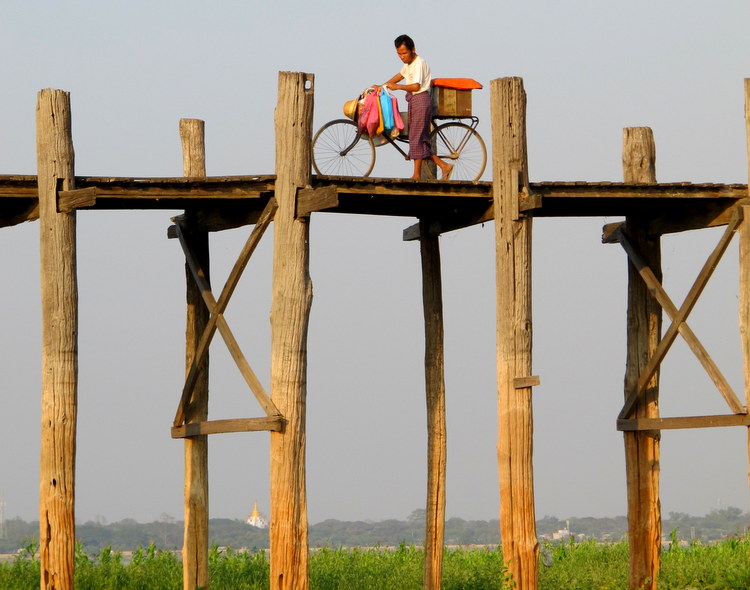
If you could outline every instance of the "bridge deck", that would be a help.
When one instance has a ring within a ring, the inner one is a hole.
[[[748,196],[747,185],[672,183],[647,185],[610,182],[543,182],[530,184],[529,194],[519,194],[519,211],[538,217],[563,217],[643,215],[649,218],[656,233],[665,233],[726,223],[727,210],[739,200]],[[141,209],[190,210],[205,220],[207,230],[217,230],[253,222],[274,191],[274,175],[254,175],[204,178],[136,178],[76,177],[76,190],[59,192],[59,210],[94,210]],[[428,217],[440,223],[439,231],[446,231],[492,219],[492,183],[417,181],[409,179],[313,176],[308,211],[395,216],[417,218]],[[38,218],[37,183],[35,175],[0,175],[0,228]]]

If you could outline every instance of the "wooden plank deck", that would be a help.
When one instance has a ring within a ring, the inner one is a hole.
[[[530,194],[519,196],[519,211],[538,217],[615,217],[642,213],[648,215],[654,233],[666,233],[728,223],[727,211],[739,200],[748,196],[746,184],[697,184],[685,183],[629,184],[618,182],[541,182],[530,184]],[[188,210],[201,212],[208,229],[217,230],[253,222],[272,194],[276,177],[272,175],[196,178],[143,178],[75,177],[75,191],[60,191],[59,210],[97,210],[138,209]],[[491,182],[466,182],[416,181],[409,179],[313,176],[312,189],[328,187],[329,193],[322,210],[326,212],[435,219],[434,232],[447,231],[493,219]],[[39,218],[36,175],[0,175],[0,228]]]

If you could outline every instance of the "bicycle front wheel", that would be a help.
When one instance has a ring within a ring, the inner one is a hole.
[[[430,137],[435,152],[438,157],[454,166],[451,176],[451,180],[459,180],[478,181],[485,169],[487,156],[484,142],[479,134],[471,126],[457,122],[450,122],[438,126],[432,130]]]
[[[374,167],[375,159],[375,149],[371,138],[366,134],[359,133],[357,126],[352,120],[333,120],[325,124],[316,134],[313,140],[312,150],[313,166],[316,173],[321,175],[344,176],[368,176]]]

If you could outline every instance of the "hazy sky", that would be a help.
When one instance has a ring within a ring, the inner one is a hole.
[[[386,80],[401,68],[391,41],[400,33],[409,33],[436,76],[474,77],[486,86],[473,94],[481,132],[489,145],[489,81],[503,76],[522,76],[528,99],[529,164],[531,181],[621,181],[621,129],[630,126],[652,126],[657,144],[657,176],[660,181],[747,183],[743,79],[750,76],[750,4],[743,0],[509,2],[494,0],[379,2],[376,10],[356,2],[252,1],[68,2],[0,0],[0,174],[35,174],[35,118],[36,92],[47,87],[70,90],[77,175],[178,176],[183,172],[177,122],[184,117],[205,119],[208,175],[274,173],[273,115],[279,70],[315,73],[315,127],[341,115],[341,106],[367,85]],[[311,223],[311,273],[315,292],[309,336],[308,431],[309,520],[402,518],[425,504],[426,436],[419,245],[400,240],[411,219],[314,214]],[[165,512],[180,519],[182,511],[182,443],[169,436],[184,377],[184,259],[178,243],[165,238],[173,211],[141,212],[78,212],[80,365],[76,508],[79,522],[95,518],[153,520]],[[616,219],[539,220],[534,223],[534,371],[542,380],[534,390],[536,507],[538,516],[612,516],[626,513],[623,442],[614,422],[622,403],[625,356],[626,257],[620,246],[600,244],[601,226]],[[445,304],[448,455],[447,515],[469,519],[498,518],[494,289],[494,229],[490,223],[441,237]],[[37,518],[40,402],[40,331],[38,223],[0,229],[0,412],[0,483],[8,517]],[[662,439],[662,510],[703,514],[720,505],[748,509],[746,428],[664,431]],[[268,513],[268,433],[245,433],[210,437],[211,517],[246,518],[254,500]],[[691,325],[741,397],[742,372],[737,325],[737,257],[734,243],[690,319]],[[256,252],[225,314],[253,368],[268,386],[272,238],[268,235]],[[726,413],[724,402],[680,339],[662,372],[662,415]],[[678,306],[722,231],[706,230],[663,240],[665,282]],[[262,416],[218,337],[211,349],[211,417],[218,418]],[[212,235],[212,275],[217,293],[251,228]],[[411,164],[390,157],[381,147],[373,175],[408,177]]]

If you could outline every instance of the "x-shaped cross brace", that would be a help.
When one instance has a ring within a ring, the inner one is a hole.
[[[203,270],[185,238],[183,230],[179,223],[176,226],[178,238],[185,254],[188,265],[210,314],[209,318],[197,346],[196,353],[188,373],[174,421],[174,427],[181,426],[185,421],[185,408],[192,395],[201,369],[201,365],[217,328],[221,334],[244,379],[268,417],[277,417],[282,415],[266,392],[244,356],[223,315],[228,303],[251,256],[265,231],[270,224],[278,207],[276,200],[271,198],[262,212],[229,275],[218,300],[214,298]]]
[[[660,341],[653,355],[640,375],[635,389],[629,393],[618,419],[626,419],[631,417],[637,403],[642,398],[650,380],[656,372],[679,332],[702,365],[731,409],[736,414],[746,414],[747,410],[741,403],[727,381],[696,336],[687,324],[686,320],[727,248],[742,219],[741,211],[737,207],[721,239],[707,260],[681,306],[678,310],[641,254],[630,240],[622,227],[618,229],[620,243],[651,293],[671,319],[672,323]]]

